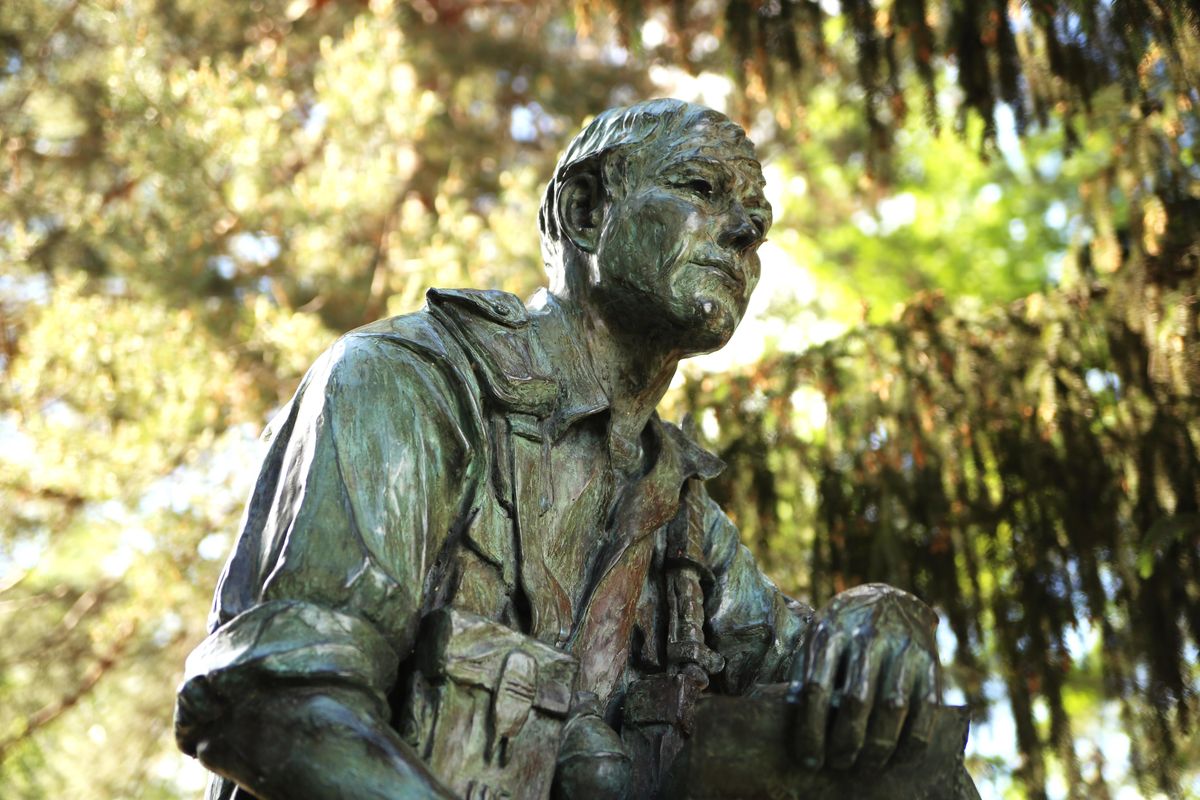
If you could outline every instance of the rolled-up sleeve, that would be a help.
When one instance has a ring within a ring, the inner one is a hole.
[[[724,692],[740,694],[757,685],[787,680],[791,660],[802,642],[812,617],[812,608],[789,598],[760,570],[748,548],[741,544],[736,527],[711,498],[704,496],[705,557],[712,573],[712,583],[706,595],[707,644],[723,656],[726,663],[719,682]]]
[[[220,582],[208,636],[189,657],[177,704],[176,735],[182,750],[192,753],[203,732],[246,692],[262,692],[264,686],[334,686],[361,690],[366,702],[386,717],[386,702],[399,665],[413,647],[426,588],[446,562],[443,551],[460,521],[469,517],[476,479],[474,417],[450,367],[436,356],[380,336],[351,335],[342,339],[310,370],[282,420],[244,518],[242,532]]]

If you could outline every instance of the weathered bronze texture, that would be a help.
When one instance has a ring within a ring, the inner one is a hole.
[[[780,760],[834,781],[879,771],[966,782],[959,758],[906,769],[924,750],[961,752],[962,729],[952,744],[937,739],[940,673],[933,636],[936,616],[913,596],[881,585],[851,589],[818,613],[784,596],[761,571],[703,485],[724,465],[654,411],[682,358],[722,347],[741,319],[759,276],[758,248],[772,222],[759,163],[743,130],[715,111],[679,101],[657,100],[602,113],[569,145],[548,188],[539,221],[550,285],[528,304],[498,291],[430,290],[424,310],[371,324],[343,336],[310,369],[293,399],[267,429],[270,445],[214,602],[209,636],[190,657],[177,702],[176,732],[179,745],[215,773],[209,798],[557,798],[699,796],[697,786],[669,777],[674,759],[757,759],[781,776]],[[708,697],[753,694],[729,719],[741,725],[768,701],[779,713],[745,729],[745,749],[729,753]],[[764,685],[787,687],[766,701]]]
[[[897,762],[886,769],[810,770],[800,764],[786,745],[794,709],[767,691],[763,696],[743,697],[702,696],[696,706],[695,731],[671,766],[663,795],[678,800],[737,800],[741,798],[823,800],[977,800],[978,796],[963,765],[963,751],[969,726],[964,708],[935,707],[929,747],[919,756]]]

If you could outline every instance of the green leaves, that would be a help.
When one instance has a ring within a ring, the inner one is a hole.
[[[1179,552],[1179,548],[1184,547],[1200,539],[1200,514],[1192,512],[1162,517],[1150,526],[1143,537],[1137,552],[1137,565],[1139,574],[1142,579],[1150,579],[1161,561]]]
[[[0,2],[0,508],[0,780],[8,797],[191,797],[201,779],[168,741],[170,698],[184,654],[201,634],[209,597],[260,456],[256,436],[316,356],[344,329],[420,306],[426,287],[468,285],[529,293],[543,281],[535,226],[540,194],[561,147],[586,116],[611,105],[663,93],[676,65],[699,77],[678,92],[732,82],[731,111],[750,125],[765,157],[775,215],[760,314],[747,328],[763,360],[719,374],[693,374],[679,394],[731,466],[713,488],[778,582],[817,601],[860,580],[889,579],[938,603],[956,643],[954,672],[970,700],[1011,706],[1026,793],[1037,794],[1055,770],[1079,792],[1101,794],[1084,740],[1119,727],[1133,739],[1132,781],[1148,791],[1194,774],[1196,742],[1179,732],[1195,705],[1196,600],[1200,363],[1195,160],[1197,57],[1195,17],[1185,2],[1088,4],[857,2],[578,4],[568,13],[548,4],[144,1],[49,2]],[[1086,627],[1101,658],[1082,660],[1069,644]]]

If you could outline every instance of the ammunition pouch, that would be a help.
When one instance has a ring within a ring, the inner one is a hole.
[[[465,800],[545,800],[550,794],[563,727],[569,710],[578,664],[573,656],[496,622],[448,607],[432,612],[424,621],[412,670],[407,677],[397,728],[441,782]]]

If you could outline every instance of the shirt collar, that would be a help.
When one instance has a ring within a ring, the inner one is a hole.
[[[534,338],[541,355],[559,387],[557,404],[550,420],[551,437],[557,440],[575,423],[585,418],[609,410],[610,400],[597,378],[587,343],[579,340],[567,323],[565,311],[553,295],[544,289],[537,292],[527,305],[534,328]]]
[[[558,397],[556,406],[548,421],[551,440],[556,441],[574,424],[588,417],[607,411],[611,401],[597,378],[586,342],[577,341],[565,319],[566,312],[552,294],[541,288],[527,305],[533,327],[533,337],[541,364],[558,384]],[[674,425],[661,421],[656,411],[649,423],[663,445],[677,449],[682,471],[688,475],[706,480],[719,474],[725,466],[723,461],[697,444],[690,435]]]

